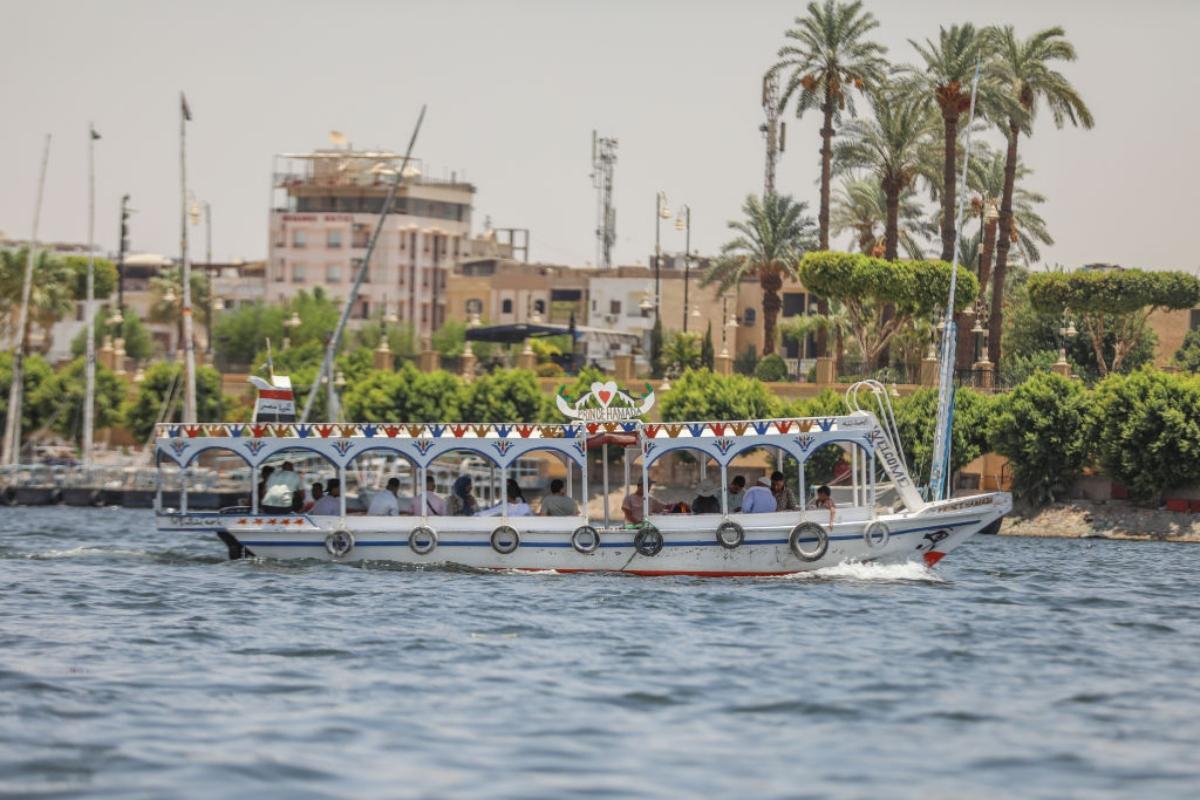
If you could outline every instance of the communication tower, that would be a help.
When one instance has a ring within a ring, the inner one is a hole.
[[[597,249],[597,266],[607,269],[612,267],[612,252],[616,236],[616,212],[612,199],[613,177],[617,157],[616,152],[619,141],[615,138],[600,138],[593,130],[592,149],[592,182],[597,191],[597,222],[596,227]]]
[[[773,193],[775,189],[775,173],[778,156],[784,151],[786,123],[779,120],[780,111],[779,96],[779,81],[777,73],[769,72],[763,77],[762,96],[762,106],[767,120],[759,128],[764,136],[766,147],[766,156],[764,193]]]

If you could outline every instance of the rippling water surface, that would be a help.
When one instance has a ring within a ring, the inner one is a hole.
[[[226,562],[218,541],[155,533],[150,513],[112,510],[2,509],[0,530],[0,796],[508,797],[1195,797],[1200,781],[1200,592],[1200,546],[978,537],[930,572],[921,567],[844,566],[801,578],[746,580],[495,574],[330,565]]]

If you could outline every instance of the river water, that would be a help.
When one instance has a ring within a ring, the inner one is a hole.
[[[1195,797],[1200,787],[1200,592],[1200,547],[1154,543],[977,537],[930,572],[919,566],[843,566],[806,577],[747,580],[517,574],[223,561],[219,542],[156,533],[148,511],[0,509],[0,796],[41,797],[882,797]]]

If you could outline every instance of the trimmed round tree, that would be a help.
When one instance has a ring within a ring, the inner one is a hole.
[[[1145,334],[1147,320],[1154,311],[1188,309],[1200,304],[1200,279],[1183,272],[1164,272],[1114,268],[1110,269],[1039,273],[1029,276],[1028,291],[1033,308],[1044,313],[1069,314],[1079,321],[1081,332],[1091,342],[1101,377],[1117,371]],[[1105,346],[1106,335],[1112,337],[1112,356],[1108,357]]]

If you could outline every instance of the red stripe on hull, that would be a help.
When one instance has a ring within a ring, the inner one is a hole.
[[[527,568],[515,567],[511,568],[495,567],[489,568],[497,571],[556,572],[564,574],[604,573],[621,574],[627,574],[648,577],[679,576],[710,577],[716,578],[725,577],[774,577],[798,574],[804,570],[773,572],[724,572],[675,570],[631,570],[552,568]]]
[[[925,553],[923,557],[926,566],[931,568],[937,564],[946,554],[941,552],[933,551]]]

